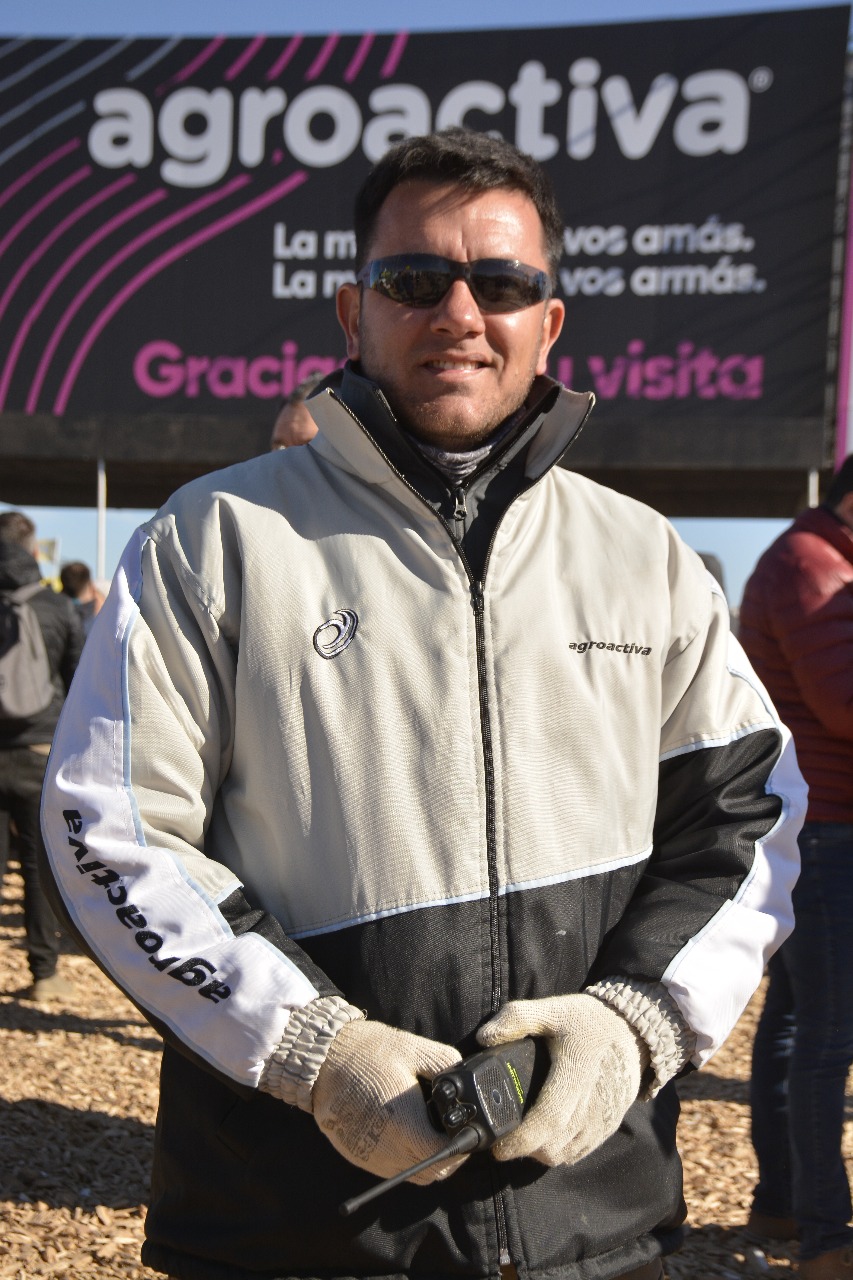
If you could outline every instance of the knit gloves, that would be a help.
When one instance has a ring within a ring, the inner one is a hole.
[[[636,1098],[649,1098],[680,1071],[695,1050],[696,1038],[662,983],[615,977],[601,980],[584,993],[510,1002],[479,1030],[478,1040],[489,1047],[529,1036],[542,1036],[547,1042],[552,1063],[545,1084],[519,1127],[491,1149],[500,1161],[529,1156],[547,1165],[575,1163],[594,1150],[616,1131]],[[380,1178],[389,1178],[436,1153],[447,1141],[431,1125],[421,1084],[460,1062],[460,1054],[452,1047],[370,1020],[340,996],[320,997],[291,1012],[282,1041],[263,1068],[259,1088],[314,1115],[322,1131],[343,1157]],[[449,1176],[467,1156],[440,1163],[409,1179],[421,1185]]]
[[[478,1039],[487,1048],[528,1036],[543,1036],[547,1041],[552,1063],[544,1086],[519,1127],[493,1147],[493,1155],[501,1161],[530,1156],[546,1165],[573,1164],[597,1148],[616,1131],[628,1109],[638,1096],[642,1075],[649,1062],[649,1048],[622,1015],[591,994],[578,994],[509,1002],[478,1032]]]
[[[456,1065],[462,1059],[455,1048],[368,1019],[339,997],[321,997],[292,1013],[284,1040],[263,1072],[259,1087],[312,1113],[320,1129],[344,1158],[381,1179],[394,1176],[441,1150],[448,1140],[432,1126],[420,1082]],[[409,1179],[420,1186],[448,1177],[468,1156],[450,1158]]]

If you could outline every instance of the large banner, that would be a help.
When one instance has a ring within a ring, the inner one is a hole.
[[[458,123],[503,134],[544,163],[556,185],[567,223],[558,287],[569,308],[564,333],[552,356],[551,372],[567,384],[595,391],[603,419],[650,426],[664,443],[670,423],[687,424],[701,442],[704,424],[724,422],[742,444],[773,451],[772,421],[798,424],[818,465],[825,450],[833,280],[841,270],[838,183],[843,80],[850,10],[846,5],[739,17],[565,28],[420,34],[192,39],[10,40],[0,46],[0,412],[62,416],[162,414],[272,419],[276,400],[310,371],[333,369],[345,356],[333,306],[337,285],[353,278],[352,195],[372,164],[399,138]]]

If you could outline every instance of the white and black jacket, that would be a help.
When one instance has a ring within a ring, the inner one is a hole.
[[[294,1009],[337,993],[369,1016],[472,1052],[477,1028],[507,1000],[573,992],[610,977],[662,987],[690,1034],[697,1067],[721,1044],[760,980],[766,955],[788,934],[805,793],[790,739],[729,629],[725,600],[697,557],[656,512],[557,466],[592,403],[543,379],[522,431],[456,494],[404,439],[378,390],[349,370],[310,402],[321,431],[309,446],[261,457],[186,485],[131,542],[86,647],[57,735],[42,809],[46,848],[65,911],[90,952],[163,1033],[166,1043],[145,1262],[187,1280],[282,1280],[286,1277],[496,1277],[502,1259],[526,1275],[608,1280],[657,1254],[684,1218],[673,1085],[632,1107],[618,1133],[574,1168],[472,1156],[452,1178],[426,1187],[405,1184],[345,1221],[336,1207],[374,1182],[336,1153],[308,1115],[260,1088]]]

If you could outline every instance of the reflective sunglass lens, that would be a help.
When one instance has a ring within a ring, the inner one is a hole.
[[[369,262],[358,274],[359,281],[395,302],[412,307],[429,308],[440,302],[457,279],[465,280],[478,306],[488,313],[507,313],[534,305],[550,296],[550,283],[546,274],[524,264],[510,261],[485,259],[469,264],[452,261],[429,255],[399,255]]]
[[[480,306],[494,312],[507,312],[528,307],[541,299],[539,292],[527,281],[509,277],[479,276],[475,275],[472,279],[474,296]]]

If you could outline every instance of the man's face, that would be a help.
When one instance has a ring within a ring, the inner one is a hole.
[[[547,356],[563,325],[564,303],[554,298],[512,313],[488,314],[481,311],[464,280],[456,280],[443,298],[431,308],[410,308],[360,285],[344,285],[338,293],[338,315],[347,339],[347,352],[382,389],[395,414],[414,435],[455,452],[473,448],[524,403],[535,375],[545,372]],[[530,198],[509,188],[471,194],[454,185],[419,181],[403,183],[392,190],[380,211],[369,253],[370,259],[405,253],[429,253],[462,262],[488,258],[515,259],[548,272],[540,218]]]
[[[275,421],[270,443],[270,450],[276,450],[305,444],[313,438],[317,431],[317,427],[303,400],[293,404],[285,405],[280,411]]]

